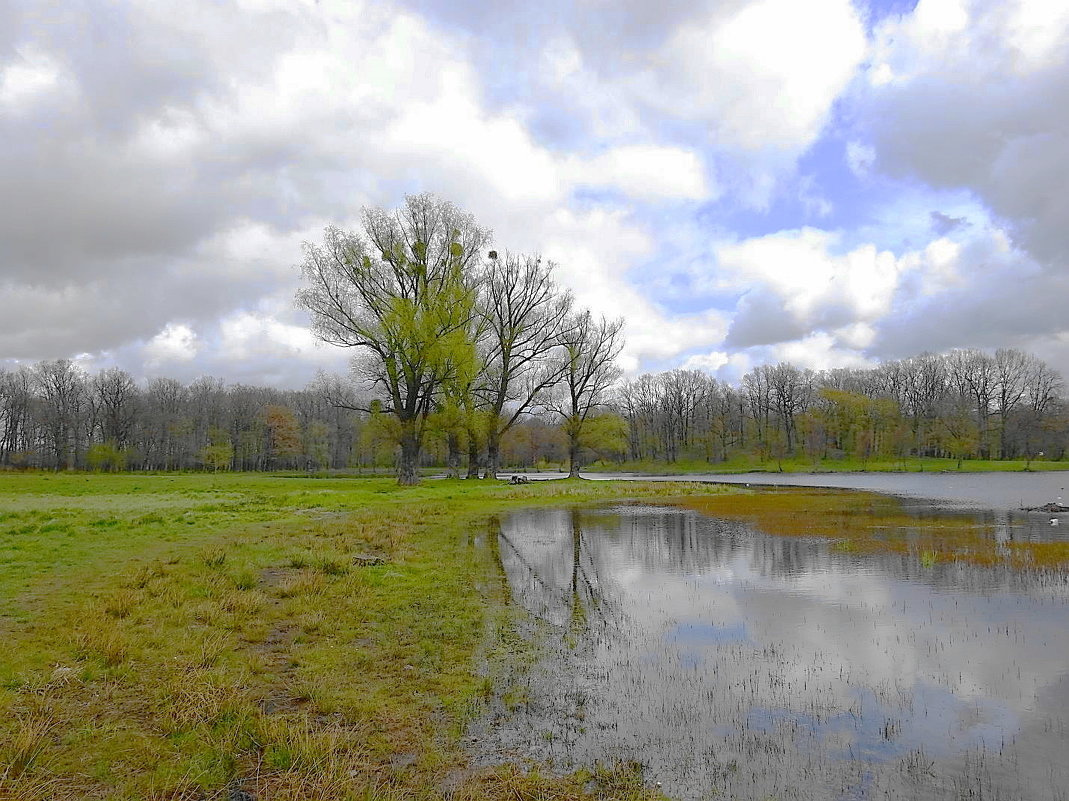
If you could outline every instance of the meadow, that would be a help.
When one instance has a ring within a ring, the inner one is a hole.
[[[668,497],[726,491],[685,484],[564,481],[511,486],[498,482],[433,481],[403,489],[389,479],[340,479],[251,474],[135,475],[7,473],[0,476],[0,799],[211,799],[620,798],[655,798],[635,764],[591,767],[561,778],[514,766],[474,770],[457,742],[465,726],[496,692],[508,692],[507,675],[535,646],[518,632],[524,613],[514,608],[487,533],[494,515],[512,508],[633,497]]]

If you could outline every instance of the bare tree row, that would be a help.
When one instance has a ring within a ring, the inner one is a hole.
[[[900,458],[906,456],[948,456],[956,458],[1032,458],[1042,451],[1055,459],[1064,456],[1069,426],[1061,376],[1040,359],[1016,349],[999,349],[992,354],[972,349],[887,361],[872,369],[803,370],[788,363],[757,366],[744,376],[740,386],[731,386],[699,371],[677,370],[642,376],[619,386],[617,407],[629,424],[628,458],[674,462],[682,458],[721,461],[741,452],[773,457],[804,455],[813,458]]]
[[[157,378],[140,387],[129,374],[113,367],[91,376],[70,360],[58,360],[0,373],[0,465],[63,469],[147,469],[151,470],[320,468],[341,467],[364,457],[360,449],[371,449],[366,435],[361,443],[362,421],[351,413],[334,407],[319,386],[292,392],[240,385],[226,386],[218,379],[203,378],[186,385],[169,378]]]
[[[592,365],[611,363],[574,354],[548,365],[529,359],[508,369],[526,378],[519,388],[488,369],[470,378],[471,394],[439,399],[427,420],[420,466],[442,465],[458,473],[466,460],[471,475],[487,464],[516,466],[557,465],[580,462],[579,451],[603,457],[674,462],[683,459],[719,462],[744,452],[770,458],[801,454],[815,459],[932,456],[1003,458],[1064,457],[1069,434],[1069,413],[1060,376],[1043,362],[1017,350],[1000,350],[992,354],[966,350],[886,362],[873,369],[802,370],[786,363],[757,366],[735,387],[699,371],[673,370],[618,384],[614,416],[593,407],[580,437],[573,437],[571,418],[553,410],[585,406],[583,400],[545,394],[545,378],[563,368],[570,373],[555,386],[580,393],[610,381],[611,374],[588,380]],[[188,385],[161,377],[139,386],[126,372],[112,368],[90,376],[71,361],[52,361],[0,373],[0,465],[63,469],[333,469],[362,466],[393,467],[398,460],[397,423],[372,401],[370,411],[359,411],[353,384],[340,376],[323,376],[304,390],[286,392],[201,378]],[[503,370],[501,357],[485,360]]]

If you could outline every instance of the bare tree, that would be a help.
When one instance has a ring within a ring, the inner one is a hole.
[[[364,379],[384,394],[383,409],[395,417],[400,451],[399,484],[418,484],[418,465],[426,421],[441,384],[457,371],[463,361],[474,359],[473,344],[464,336],[474,311],[473,271],[490,233],[476,225],[473,217],[442,200],[427,194],[407,197],[403,208],[393,213],[380,209],[366,209],[363,214],[363,235],[331,227],[326,230],[323,247],[306,243],[302,268],[305,285],[297,294],[297,304],[310,312],[314,333],[326,343],[362,350],[364,358],[355,363]]]
[[[68,359],[37,363],[34,368],[33,377],[42,405],[42,421],[47,434],[52,454],[52,467],[73,469],[77,466],[82,443],[80,436],[87,406],[86,380],[82,369]]]
[[[1061,376],[1040,359],[1032,357],[1025,381],[1025,402],[1020,414],[1019,427],[1023,438],[1022,447],[1023,453],[1029,463],[1038,449],[1037,441],[1046,421],[1052,416],[1050,411],[1057,410],[1064,385]]]
[[[1007,442],[1009,429],[1008,422],[1010,416],[1021,403],[1025,396],[1028,387],[1029,377],[1033,370],[1034,357],[1016,349],[999,349],[995,351],[994,361],[995,383],[995,411],[998,415],[999,427],[999,459],[1006,459],[1008,451]]]
[[[33,397],[33,386],[30,372],[24,367],[18,370],[10,372],[0,370],[0,464],[9,465],[17,461],[21,462],[31,455],[31,432],[33,424],[31,409]]]
[[[90,384],[93,402],[97,412],[101,438],[107,443],[112,443],[117,449],[123,449],[128,446],[135,422],[139,392],[136,384],[131,376],[117,367],[99,371]]]
[[[812,373],[808,370],[801,370],[787,362],[781,362],[771,368],[766,374],[773,406],[779,416],[786,440],[786,448],[788,452],[793,451],[797,415],[805,412],[812,400]]]
[[[903,409],[910,418],[915,452],[921,455],[931,455],[941,403],[947,392],[947,369],[945,359],[937,355],[926,352],[918,356],[903,360]]]
[[[595,321],[589,311],[584,311],[572,318],[563,345],[565,363],[561,396],[549,405],[563,418],[563,428],[568,439],[569,477],[579,478],[579,457],[584,435],[588,432],[590,423],[596,412],[606,407],[610,399],[610,389],[621,374],[615,360],[623,346],[622,335],[623,319],[609,320],[604,317]]]
[[[756,437],[759,443],[767,444],[769,423],[773,407],[769,365],[761,365],[754,368],[743,376],[742,383],[751,418],[754,423]]]
[[[146,428],[143,438],[143,445],[145,464],[156,469],[168,470],[182,467],[183,438],[187,427],[192,431],[192,426],[188,419],[188,390],[175,379],[158,377],[150,382],[144,395],[145,407],[144,421]]]
[[[973,409],[977,432],[978,449],[982,458],[986,458],[989,452],[989,421],[997,384],[995,361],[992,357],[982,351],[974,349],[953,350],[947,357],[948,373],[952,386],[959,396],[970,401]]]
[[[474,390],[486,412],[486,478],[497,478],[501,437],[527,412],[542,399],[547,389],[560,381],[568,361],[553,354],[561,347],[573,301],[570,293],[559,289],[552,277],[553,263],[542,263],[541,258],[507,254],[502,258],[492,251],[480,311],[484,319],[486,350],[483,370]]]

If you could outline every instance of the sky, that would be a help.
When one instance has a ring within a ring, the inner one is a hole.
[[[494,231],[495,248],[542,254],[583,306],[627,322],[621,364],[629,374],[686,366],[733,382],[757,363],[785,361],[815,369],[854,366],[954,347],[1020,347],[1069,372],[1069,0],[573,0],[400,0],[392,2],[265,0],[171,3],[5,0],[0,15],[0,367],[71,357],[90,370],[119,365],[139,378],[217,376],[231,382],[301,388],[320,370],[344,371],[351,353],[316,343],[294,302],[303,242],[320,242],[326,225],[357,228],[363,206],[397,207],[408,193],[432,192],[460,206]]]

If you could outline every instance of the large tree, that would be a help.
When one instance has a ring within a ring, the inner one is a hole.
[[[499,467],[501,439],[508,430],[542,398],[547,389],[560,381],[568,362],[554,351],[561,350],[573,301],[570,293],[559,289],[552,277],[553,265],[533,256],[499,255],[492,251],[479,311],[485,322],[483,326],[484,368],[474,390],[485,413],[487,459],[486,478],[496,478]]]
[[[362,350],[362,357],[353,361],[357,372],[381,397],[382,409],[396,417],[400,457],[398,476],[400,484],[418,483],[418,464],[427,419],[440,387],[474,358],[474,347],[467,333],[474,310],[479,253],[491,236],[470,215],[433,195],[408,196],[403,207],[394,212],[371,207],[362,213],[363,233],[347,232],[334,227],[327,228],[322,247],[306,243],[302,268],[305,285],[297,294],[298,305],[310,311],[314,333],[326,343]]]

